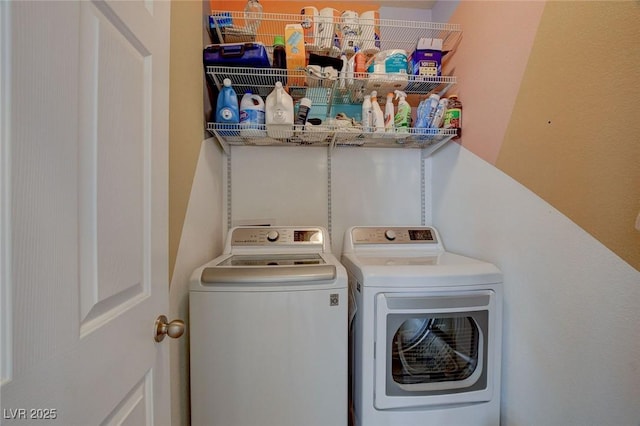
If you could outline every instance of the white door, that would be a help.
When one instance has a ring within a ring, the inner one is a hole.
[[[0,3],[1,147],[1,288],[2,424],[125,425],[169,425],[169,344],[153,341],[155,317],[168,311],[167,207],[169,2],[134,1],[15,1]]]

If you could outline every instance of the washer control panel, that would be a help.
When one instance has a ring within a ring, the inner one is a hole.
[[[284,245],[322,245],[324,241],[323,231],[318,228],[289,228],[285,227],[281,228],[267,227],[239,227],[232,230],[231,246],[261,246]]]
[[[438,244],[437,234],[433,228],[429,227],[356,227],[352,229],[352,239],[354,244]]]

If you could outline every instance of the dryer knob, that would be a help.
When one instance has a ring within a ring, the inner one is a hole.
[[[392,241],[396,239],[396,235],[395,231],[391,230],[387,230],[386,232],[385,230],[385,236],[388,240]]]
[[[273,230],[274,231],[269,231],[267,234],[267,240],[271,242],[275,242],[279,238],[279,234],[277,231]]]

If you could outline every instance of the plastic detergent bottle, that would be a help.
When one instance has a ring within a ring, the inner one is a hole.
[[[371,94],[372,116],[372,126],[374,132],[385,132],[384,123],[384,115],[380,106],[377,100],[377,91],[372,91]]]
[[[385,132],[395,132],[394,117],[395,119],[393,100],[394,94],[390,92],[387,96],[385,107],[384,118],[384,124]]]
[[[272,138],[281,139],[291,138],[293,136],[294,110],[293,99],[284,89],[281,81],[276,82],[274,90],[266,97],[265,116],[267,131],[267,135]]]
[[[226,78],[223,82],[223,86],[218,95],[216,109],[216,123],[226,123],[228,124],[239,123],[239,115],[238,98],[234,89],[232,88],[230,79]]]
[[[362,128],[364,132],[371,132],[372,120],[372,110],[371,95],[365,95],[362,106]]]
[[[266,136],[266,132],[262,129],[265,122],[265,106],[264,102],[260,96],[249,91],[244,94],[240,103],[240,135],[243,137],[262,137]]]
[[[402,133],[407,133],[411,116],[411,107],[406,100],[406,93],[399,90],[395,90],[396,98],[399,98],[397,110],[394,120],[394,124],[397,132]]]

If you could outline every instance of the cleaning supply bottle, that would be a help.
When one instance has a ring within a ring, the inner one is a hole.
[[[263,99],[258,95],[248,91],[243,96],[240,103],[240,135],[243,137],[262,137],[266,136],[266,132],[262,129],[265,122],[265,105]]]
[[[428,124],[427,99],[423,99],[419,104],[417,108],[416,119],[414,127],[417,129],[427,128]]]
[[[231,80],[226,77],[223,81],[223,86],[218,95],[216,107],[216,122],[219,123],[230,124],[239,123],[239,111],[238,98],[236,93],[232,86]]]
[[[364,54],[360,50],[357,46],[355,49],[355,53],[353,57],[354,61],[354,78],[358,79],[362,79],[366,77],[366,58]]]
[[[453,137],[454,140],[461,138],[461,130],[462,104],[459,100],[457,95],[453,94],[448,97],[448,105],[447,109],[445,113],[443,127],[445,129],[456,129],[456,136]]]
[[[439,102],[433,119],[430,127],[436,129],[442,127],[444,120],[444,116],[448,107],[448,98],[441,98]]]
[[[294,123],[297,129],[303,129],[303,126],[306,124],[308,115],[309,114],[312,103],[311,99],[305,97],[301,99],[299,104],[298,111],[295,117]]]
[[[433,120],[439,103],[440,97],[439,95],[434,93],[429,96],[426,101],[426,116],[427,114],[426,123],[426,127],[432,127]]]
[[[284,36],[279,35],[274,37],[273,47],[272,64],[272,68],[286,70],[287,68],[287,57],[284,39]],[[279,80],[282,81],[283,85],[287,85],[287,73],[283,71],[277,71],[273,73],[276,75],[275,80]]]
[[[247,30],[253,35],[257,34],[257,31],[261,23],[263,15],[263,8],[258,0],[248,0],[244,8],[244,17]]]
[[[265,118],[267,130],[267,135],[272,138],[281,139],[285,139],[293,137],[294,112],[293,100],[283,87],[282,82],[276,82],[274,90],[267,96],[265,107]]]
[[[372,110],[371,95],[365,95],[362,106],[362,128],[363,132],[371,132],[372,120]]]
[[[406,93],[399,90],[395,90],[396,98],[397,99],[399,98],[397,110],[396,114],[394,118],[394,123],[397,133],[408,133],[408,130],[411,117],[411,107],[406,100]]]
[[[282,36],[275,36],[273,44],[273,59],[272,68],[283,69],[287,69],[286,52],[284,37]]]
[[[385,107],[384,118],[384,124],[385,132],[395,132],[394,119],[395,118],[394,113],[394,109],[393,100],[394,94],[390,92],[387,96]]]
[[[379,133],[385,131],[384,122],[384,115],[380,106],[377,100],[377,94],[376,90],[371,92],[372,116],[372,123],[373,131]]]

